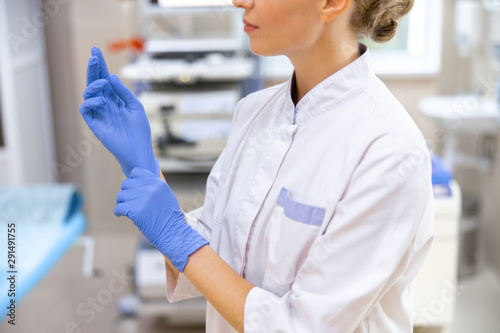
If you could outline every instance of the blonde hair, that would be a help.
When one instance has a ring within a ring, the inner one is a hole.
[[[396,33],[398,26],[398,21],[405,15],[409,13],[413,6],[415,0],[354,0],[355,7],[352,18],[351,24],[356,31],[378,43],[383,43],[392,39]]]

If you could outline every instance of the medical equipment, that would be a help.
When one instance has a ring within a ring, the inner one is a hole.
[[[199,52],[203,54],[191,54],[191,56],[205,55],[209,52],[217,52],[221,51],[232,52],[242,52],[244,31],[237,28],[241,27],[241,17],[233,14],[237,13],[229,0],[142,0],[142,33],[146,38],[146,52],[158,56],[158,53],[166,55],[176,52],[182,53],[191,52]],[[179,58],[177,54],[174,58]]]
[[[151,126],[154,149],[162,170],[171,172],[178,171],[209,171],[225,144],[231,124],[232,112],[241,97],[262,87],[260,77],[255,75],[258,69],[256,60],[250,53],[246,45],[241,14],[232,6],[230,1],[204,0],[172,0],[158,1],[142,0],[141,15],[142,33],[145,39],[145,53],[141,55],[132,63],[124,67],[121,72],[123,78],[133,80],[136,84],[136,94],[144,106]]]
[[[166,287],[165,278],[166,274],[165,269],[165,260],[163,255],[145,238],[141,238],[135,251],[134,274],[134,282],[138,296],[143,299],[164,300]]]
[[[451,171],[446,168],[440,159],[437,155],[433,154],[431,157],[432,165],[432,180],[434,196],[435,198],[446,197],[450,196],[452,194],[450,184],[453,178]]]
[[[219,83],[206,84],[198,84],[194,91],[192,86],[170,85],[168,91],[147,91],[141,94],[140,100],[145,108],[151,127],[153,142],[157,143],[155,154],[159,156],[166,156],[175,157],[179,160],[190,161],[189,165],[198,171],[197,165],[204,169],[203,164],[209,162],[211,166],[225,145],[230,130],[231,120],[235,106],[241,96],[240,92],[234,89],[233,84]],[[180,140],[184,140],[184,144],[163,144],[163,140]],[[166,159],[160,159],[160,164],[164,165]],[[172,165],[168,169],[172,170]]]
[[[432,164],[432,179],[435,202],[435,230],[434,239],[426,261],[415,279],[414,308],[414,325],[418,327],[439,327],[441,332],[448,332],[453,321],[456,296],[448,297],[457,293],[457,276],[459,237],[459,223],[461,208],[461,191],[459,186],[453,178],[451,171],[445,166],[437,155],[431,154]]]
[[[461,208],[461,191],[458,183],[450,178],[449,183],[450,190],[449,195],[437,195],[435,201],[435,230],[433,243],[427,258],[414,283],[414,326],[439,328],[439,332],[449,332],[454,318],[455,302],[460,293],[457,281],[458,253],[459,241],[459,223]]]
[[[121,296],[117,301],[117,308],[121,315],[117,323],[118,332],[125,333],[132,333],[144,331],[139,326],[139,318],[161,318],[171,326],[176,326],[203,327],[205,324],[207,302],[205,298],[201,297],[197,297],[173,303],[168,302],[165,298],[166,286],[166,282],[165,278],[166,274],[164,256],[152,245],[143,237],[140,237],[137,248],[136,247],[133,275],[135,294],[129,294]]]
[[[205,323],[206,308],[206,300],[202,296],[179,302],[171,303],[165,300],[166,283],[165,276],[166,276],[164,256],[152,245],[145,238],[141,238],[135,251],[134,274],[134,284],[136,288],[138,301],[134,305],[133,312],[142,314],[157,315],[168,317],[170,321],[182,322],[191,324],[202,325]]]
[[[142,13],[142,33],[146,40],[145,45],[146,54],[140,57],[135,65],[125,67],[122,73],[131,79],[155,80],[164,82],[173,81],[179,83],[191,83],[201,81],[227,81],[242,80],[247,78],[254,72],[254,60],[248,57],[249,52],[246,46],[241,16],[231,5],[230,1],[220,0],[169,0],[159,1],[143,0]]]

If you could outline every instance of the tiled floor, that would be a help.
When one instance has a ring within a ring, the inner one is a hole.
[[[82,256],[82,249],[73,246],[56,266],[28,296],[18,308],[17,325],[13,327],[4,323],[0,327],[1,333],[32,333],[64,333],[68,332],[95,333],[135,333],[130,329],[129,323],[121,321],[115,305],[120,296],[133,292],[133,284],[129,278],[133,264],[133,256],[138,234],[126,236],[99,236],[96,240],[95,267],[100,270],[101,276],[88,279],[84,277],[81,270]],[[500,283],[490,270],[482,268],[477,275],[460,280],[460,284],[466,287],[457,299],[456,310],[456,321],[452,328],[451,333],[500,333]],[[149,332],[156,333],[162,332],[177,333],[204,333],[203,327],[179,328],[171,327],[158,318],[142,318],[138,324],[139,328],[138,332],[145,333]],[[438,331],[426,329],[418,332],[433,333]],[[112,289],[109,285],[114,282]]]
[[[418,328],[413,332],[418,333],[500,333],[500,279],[492,271],[482,264],[475,274],[462,278],[458,281],[460,293],[457,297],[455,305],[455,319],[448,331],[443,330],[436,328]]]
[[[476,275],[461,279],[458,283],[466,287],[458,297],[455,310],[455,321],[451,331],[453,333],[500,333],[500,281],[496,275],[490,270],[482,268]]]

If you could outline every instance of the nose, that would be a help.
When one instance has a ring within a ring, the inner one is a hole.
[[[242,8],[246,10],[253,8],[254,4],[254,1],[252,0],[232,0],[234,6],[238,8]]]

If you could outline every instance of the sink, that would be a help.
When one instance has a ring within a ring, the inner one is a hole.
[[[449,132],[464,133],[480,133],[485,134],[492,133],[496,133],[500,126],[500,112],[499,103],[495,100],[474,95],[457,95],[455,96],[440,96],[430,97],[422,99],[419,106],[422,113],[432,119],[437,126]]]

